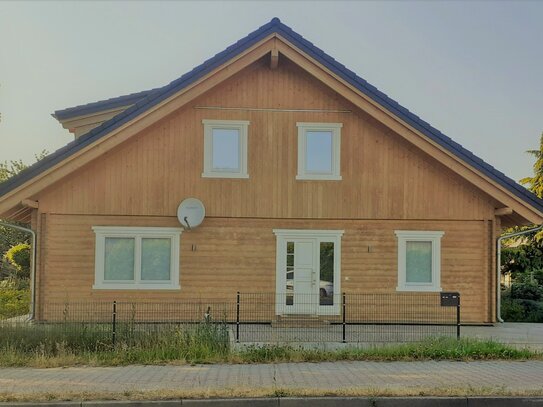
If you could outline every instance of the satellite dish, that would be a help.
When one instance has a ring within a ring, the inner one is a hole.
[[[179,206],[177,212],[177,216],[179,221],[185,228],[189,229],[195,228],[201,224],[204,219],[205,215],[205,208],[202,202],[195,198],[188,198],[183,200]]]

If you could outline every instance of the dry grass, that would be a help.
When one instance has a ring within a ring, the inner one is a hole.
[[[238,398],[300,397],[366,397],[370,398],[381,397],[455,397],[478,396],[529,397],[543,396],[543,389],[537,390],[511,390],[500,387],[487,388],[483,387],[426,388],[361,388],[325,389],[298,389],[274,387],[260,388],[238,388],[183,390],[164,389],[148,391],[98,392],[62,392],[14,394],[10,393],[0,393],[0,402],[26,402],[64,401],[115,400],[164,400],[187,399]]]
[[[467,339],[433,338],[420,343],[394,344],[364,348],[349,347],[335,350],[307,349],[294,346],[250,346],[239,349],[225,348],[215,349],[211,346],[207,346],[205,341],[199,343],[159,342],[143,346],[97,351],[75,350],[57,343],[52,349],[45,350],[38,346],[28,351],[22,351],[15,347],[0,347],[0,366],[9,367],[24,367],[47,368],[77,366],[118,366],[134,364],[155,365],[179,365],[201,363],[211,364],[216,363],[248,364],[255,363],[359,361],[401,361],[424,360],[543,360],[543,353],[531,351],[527,349],[517,349],[496,342]]]

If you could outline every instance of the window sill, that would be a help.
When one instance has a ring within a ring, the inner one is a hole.
[[[441,287],[425,286],[404,286],[400,287],[396,287],[396,291],[405,292],[439,292],[443,291]]]
[[[295,180],[301,180],[322,181],[338,181],[342,180],[342,176],[340,174],[339,176],[335,175],[297,175]]]
[[[92,288],[94,290],[132,290],[136,291],[147,290],[163,290],[178,291],[181,289],[180,285],[171,285],[151,284],[141,285],[143,284],[138,285],[132,284],[94,284]]]
[[[226,173],[203,173],[200,175],[204,178],[220,178],[225,179],[223,178],[240,179],[248,179],[249,175],[248,174],[234,173],[228,173],[224,172]]]

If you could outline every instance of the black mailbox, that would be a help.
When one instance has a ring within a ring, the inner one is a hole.
[[[442,292],[441,295],[441,306],[451,306],[449,307],[455,306],[459,306],[460,302],[460,297],[459,293],[453,292]]]

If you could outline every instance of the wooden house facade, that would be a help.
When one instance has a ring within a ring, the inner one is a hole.
[[[57,112],[56,117],[77,136],[74,141],[0,187],[0,217],[30,222],[37,235],[35,318],[44,318],[40,311],[47,302],[124,300],[166,302],[203,298],[234,298],[237,292],[277,292],[291,299],[276,308],[276,313],[339,314],[338,293],[372,292],[377,293],[459,291],[462,297],[462,320],[467,323],[488,323],[496,319],[496,239],[504,226],[542,223],[543,206],[540,200],[359,78],[276,19],[165,87]],[[181,226],[176,216],[179,203],[192,196],[204,203],[206,214],[203,224],[190,230]],[[307,294],[316,298],[313,308],[296,308],[296,298]]]

